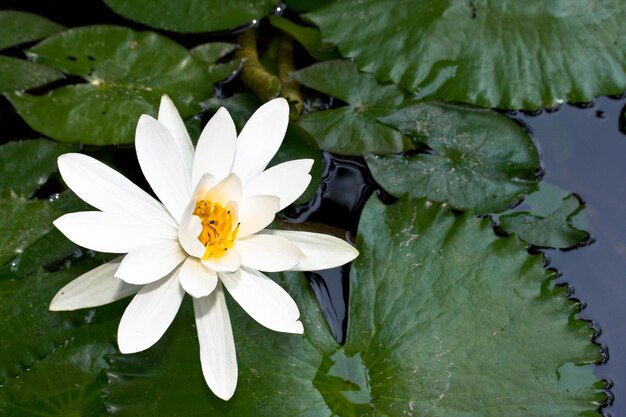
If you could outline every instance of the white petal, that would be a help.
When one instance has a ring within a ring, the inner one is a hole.
[[[179,274],[181,285],[185,291],[193,297],[198,298],[208,296],[215,288],[218,282],[216,272],[203,265],[198,258],[189,257],[182,265]]]
[[[200,348],[200,355],[202,371],[206,382],[215,395],[224,400],[230,399],[234,393],[237,383],[238,372],[235,347],[229,315],[226,304],[223,290],[221,284],[218,284],[214,291],[207,297],[193,299],[194,310]]]
[[[243,183],[246,184],[263,171],[278,150],[283,140],[288,125],[289,107],[287,101],[282,98],[277,98],[261,106],[251,117],[242,130],[237,140],[237,149],[233,165],[232,172],[236,173]]]
[[[304,254],[294,245],[288,240],[281,237],[268,235],[254,235],[237,240],[234,250],[241,255],[242,264],[250,268],[267,272],[275,272],[287,270],[294,267],[304,258]]]
[[[238,237],[245,237],[255,233],[265,228],[274,220],[275,214],[279,210],[280,204],[279,198],[274,196],[253,196],[242,201],[239,207],[238,216],[239,226]]]
[[[186,127],[179,113],[171,99],[166,95],[162,95],[158,115],[158,121],[162,123],[171,133],[174,139],[182,160],[189,171],[193,165],[194,149]]]
[[[164,206],[121,174],[95,159],[83,154],[72,153],[61,155],[58,159],[59,170],[66,184],[83,200],[99,210],[112,213],[119,213],[140,218],[153,223],[162,223],[176,229],[176,223],[166,210]]]
[[[358,250],[345,241],[329,235],[315,233],[295,231],[271,230],[265,230],[261,233],[282,237],[287,239],[301,250],[306,257],[302,261],[290,270],[310,271],[326,269],[336,267],[347,263],[356,258],[359,254]]]
[[[174,219],[179,223],[185,208],[191,197],[191,167],[187,166],[180,153],[177,144],[169,130],[162,124],[148,115],[142,115],[139,120],[136,131],[136,138],[135,143],[138,160],[143,173],[154,192],[165,206]]]
[[[209,173],[219,180],[227,176],[230,172],[235,154],[237,133],[234,123],[227,110],[222,107],[217,111],[204,128],[199,138],[193,163],[192,180],[192,184],[196,184],[204,174]]]
[[[160,339],[174,319],[179,308],[185,293],[180,285],[177,269],[166,277],[156,282],[145,285],[136,295],[126,309],[120,322],[118,330],[118,344],[121,353],[133,353],[142,351],[150,347]]]
[[[187,258],[187,254],[183,250],[177,240],[169,240],[139,247],[129,252],[124,258],[119,268],[115,273],[115,277],[123,280],[130,284],[146,284],[162,278],[171,272]]]
[[[226,254],[218,258],[214,258],[202,259],[201,262],[207,267],[215,271],[220,271],[231,272],[235,271],[240,267],[242,262],[241,257],[236,251],[232,250]]]
[[[251,196],[258,195],[273,195],[280,198],[280,203],[279,210],[283,209],[292,203],[305,191],[311,180],[309,173],[312,167],[314,161],[311,159],[303,159],[285,162],[270,168],[257,176],[248,183],[244,190],[244,199]]]
[[[119,257],[80,276],[69,283],[60,290],[52,300],[49,308],[53,311],[66,311],[105,305],[134,294],[140,290],[141,286],[128,284],[114,277],[114,275],[123,257]]]
[[[241,200],[242,192],[242,187],[240,179],[234,174],[231,174],[219,182],[207,192],[203,198],[204,199],[215,202],[221,202],[223,205],[231,201],[237,203]]]
[[[202,225],[199,217],[192,214],[195,208],[195,201],[192,200],[184,211],[180,226],[178,232],[178,238],[181,245],[188,254],[197,258],[201,258],[205,252],[205,248],[199,240],[198,237],[202,231]]]
[[[95,212],[79,212],[66,214],[52,222],[67,238],[79,245],[99,252],[122,253],[127,253],[138,247],[155,243],[159,243],[165,240],[177,240],[176,231],[162,224],[161,227],[140,222],[135,218],[119,214],[93,211]]]
[[[243,267],[234,273],[218,273],[219,278],[232,296],[250,316],[262,325],[272,330],[290,333],[303,333],[302,323],[298,320],[300,315],[297,305],[288,293],[272,280],[258,271]]]

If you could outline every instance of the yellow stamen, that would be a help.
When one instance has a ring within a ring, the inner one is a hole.
[[[237,208],[236,204],[232,202],[227,203],[225,206],[208,200],[197,200],[193,214],[200,218],[202,226],[202,230],[197,239],[206,247],[203,259],[214,258],[218,258],[224,255],[233,247],[239,228]]]

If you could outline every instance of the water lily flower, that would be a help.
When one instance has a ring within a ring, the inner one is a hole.
[[[264,170],[281,145],[288,123],[288,105],[284,99],[275,99],[260,107],[252,116],[238,136],[232,119],[226,109],[220,108],[203,129],[195,150],[182,120],[172,101],[163,95],[157,119],[142,114],[136,129],[136,152],[141,169],[158,200],[106,165],[86,155],[73,153],[59,156],[58,166],[65,183],[83,200],[99,210],[65,214],[53,223],[64,235],[77,244],[96,251],[126,254],[80,276],[60,290],[51,302],[50,310],[72,310],[103,305],[136,293],[124,313],[118,328],[118,343],[121,353],[135,353],[149,348],[161,338],[176,315],[186,292],[192,297],[199,342],[202,371],[207,384],[218,397],[227,400],[233,395],[237,381],[237,364],[232,330],[225,299],[224,287],[243,309],[260,324],[275,331],[299,334],[304,333],[297,305],[287,292],[260,271],[317,270],[338,266],[353,260],[359,252],[342,240],[324,234],[266,229],[279,211],[293,202],[304,192],[311,179],[309,174],[313,161],[308,159],[289,161]]]

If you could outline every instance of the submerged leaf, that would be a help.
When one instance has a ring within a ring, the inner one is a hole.
[[[171,40],[152,32],[138,32],[125,28],[113,26],[89,26],[69,30],[45,40],[30,50],[31,57],[36,61],[59,69],[69,74],[82,77],[86,83],[61,87],[41,96],[22,94],[9,94],[8,98],[19,113],[32,128],[60,141],[102,145],[128,143],[133,142],[136,123],[141,113],[156,115],[161,94],[169,94],[184,118],[201,110],[197,103],[211,95],[212,82],[205,63],[195,58],[184,48]]]
[[[395,128],[418,143],[426,144],[429,151],[409,155],[367,156],[366,161],[376,181],[389,192],[397,196],[407,193],[414,197],[427,197],[433,201],[445,202],[458,209],[475,211],[479,213],[497,212],[505,209],[533,189],[537,183],[536,174],[540,165],[538,152],[529,135],[513,121],[490,110],[476,109],[452,105],[434,104],[416,104],[379,119],[379,121]]]
[[[322,149],[341,154],[358,155],[369,153],[394,153],[410,149],[411,141],[397,131],[378,122],[378,118],[389,114],[402,104],[405,98],[401,89],[394,85],[382,85],[370,74],[360,73],[355,63],[347,60],[336,60],[319,63],[293,73],[294,78],[300,83],[346,102],[348,105],[334,109],[309,113],[298,119],[298,124],[310,133]]]
[[[506,0],[491,1],[483,0],[454,1],[430,0],[419,1],[409,0],[394,1],[392,8],[387,2],[376,0],[341,0],[306,16],[320,27],[325,40],[335,43],[345,57],[356,59],[361,70],[374,73],[382,80],[390,80],[423,97],[448,101],[460,101],[485,107],[534,109],[554,106],[562,102],[586,102],[599,95],[619,94],[626,90],[626,69],[624,62],[626,39],[622,29],[626,16],[623,0],[576,0],[528,1]]]
[[[586,230],[586,215],[583,204],[578,197],[553,185],[541,182],[536,192],[530,194],[524,201],[529,208],[528,210],[510,211],[499,216],[499,225],[505,231],[511,234],[515,233],[523,240],[536,246],[558,248],[569,248],[574,247],[590,237]]]

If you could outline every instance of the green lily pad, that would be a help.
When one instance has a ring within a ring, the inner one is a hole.
[[[454,208],[465,210],[472,209],[479,213],[495,212],[503,210],[531,191],[537,184],[536,173],[540,165],[538,152],[529,135],[519,126],[507,118],[492,111],[442,104],[415,104],[378,120],[392,126],[415,141],[425,144],[433,151],[409,155],[366,156],[367,163],[376,181],[390,193],[399,196],[406,193],[414,197],[427,197],[432,200],[449,203]]]
[[[63,73],[53,68],[47,66],[16,58],[4,56],[0,56],[0,93],[14,91],[26,90],[44,85],[60,79],[64,77]]]
[[[305,336],[279,334],[267,330],[251,320],[235,303],[229,303],[239,363],[239,383],[235,395],[228,403],[215,398],[205,386],[197,360],[198,350],[190,304],[184,305],[172,327],[154,347],[141,354],[112,356],[105,402],[114,416],[132,416],[143,413],[157,417],[174,415],[255,416],[292,415],[314,417],[379,415],[390,416],[413,415],[457,416],[461,415],[508,416],[600,416],[595,409],[603,397],[590,364],[599,359],[599,347],[590,342],[592,332],[586,323],[575,318],[578,306],[567,299],[566,288],[553,286],[554,273],[544,270],[542,256],[530,256],[517,238],[497,238],[488,219],[477,219],[470,214],[455,216],[449,208],[424,200],[403,199],[389,207],[373,199],[367,204],[361,220],[358,247],[361,252],[351,274],[350,324],[345,349],[335,345],[303,276],[294,273],[280,274],[275,278],[299,303],[305,328]]]
[[[469,213],[457,217],[447,208],[429,201],[404,198],[388,207],[373,198],[366,205],[360,222],[357,246],[361,253],[353,265],[351,276],[350,320],[345,350],[348,356],[359,354],[368,370],[375,412],[380,415],[495,416],[547,416],[600,415],[595,409],[601,397],[592,385],[595,379],[590,366],[583,365],[599,360],[599,347],[591,343],[592,331],[586,323],[574,318],[578,307],[567,299],[567,289],[553,285],[554,274],[543,269],[543,256],[529,256],[524,245],[515,238],[500,238],[494,235],[489,219],[478,219]],[[579,365],[578,384],[566,380],[569,375],[557,372],[565,366]]]
[[[201,111],[198,102],[210,96],[212,92],[212,82],[205,63],[193,57],[186,49],[167,38],[152,32],[139,32],[115,26],[90,26],[69,30],[51,37],[40,43],[29,51],[29,56],[37,62],[57,68],[68,74],[79,76],[85,79],[86,83],[61,87],[41,96],[16,93],[6,95],[23,119],[34,129],[59,141],[103,145],[133,143],[137,120],[142,113],[156,115],[161,95],[168,94],[176,104],[183,118]]]
[[[342,0],[305,16],[320,27],[324,39],[336,44],[345,57],[356,59],[360,69],[376,74],[382,81],[391,80],[422,97],[448,101],[459,101],[485,107],[534,109],[554,106],[563,102],[586,102],[600,95],[618,94],[626,90],[626,68],[624,64],[626,41],[622,30],[626,15],[622,0],[593,1],[589,0],[518,1],[514,0],[489,1],[485,0],[459,1],[427,0],[423,1],[403,0],[394,2],[393,6],[377,0]]]
[[[107,383],[104,371],[107,367],[105,357],[115,352],[114,337],[121,310],[120,303],[103,308],[62,313],[49,311],[48,307],[51,299],[60,288],[78,275],[96,266],[97,262],[92,260],[77,266],[51,273],[41,270],[29,276],[16,279],[0,280],[0,326],[3,336],[0,340],[0,416],[36,415],[61,417],[76,416],[103,416],[108,415],[101,399],[101,393]]]
[[[511,234],[515,233],[523,240],[536,246],[558,248],[568,248],[575,247],[590,236],[586,229],[586,215],[583,204],[578,197],[556,186],[542,182],[536,192],[530,194],[524,201],[529,208],[529,210],[511,211],[499,216],[499,225],[505,231]]]
[[[277,16],[269,16],[269,20],[270,24],[288,34],[301,44],[312,57],[319,61],[332,60],[342,58],[334,45],[322,41],[319,29],[312,27],[299,25],[285,18]]]
[[[65,29],[64,27],[43,17],[34,14],[12,10],[4,10],[0,12],[0,50],[13,46],[38,40],[52,35]]]
[[[369,153],[391,153],[400,152],[410,149],[411,141],[396,130],[377,122],[377,118],[390,114],[406,100],[401,89],[391,84],[381,84],[370,74],[360,73],[355,63],[347,60],[337,60],[318,63],[293,73],[293,77],[302,84],[348,103],[348,105],[334,109],[309,113],[302,116],[297,123],[311,134],[322,149],[341,154],[358,155]]]
[[[311,11],[322,7],[332,2],[332,0],[285,0],[284,2],[289,10],[293,10],[298,12],[302,12]]]
[[[107,5],[117,13],[131,20],[157,28],[182,33],[196,33],[230,29],[249,23],[255,19],[259,19],[268,14],[277,3],[272,0],[234,0],[226,2],[218,0],[182,0],[175,3],[165,0],[151,0],[149,8],[142,0],[103,0]]]
[[[45,184],[51,174],[57,171],[57,159],[60,155],[77,150],[76,145],[61,144],[45,139],[36,139],[10,142],[0,146],[0,194],[11,191],[22,196],[29,197],[40,187]]]
[[[239,47],[237,44],[225,42],[212,42],[200,45],[190,50],[190,52],[193,56],[206,62],[210,64],[214,64],[215,63],[222,58],[235,51]]]

